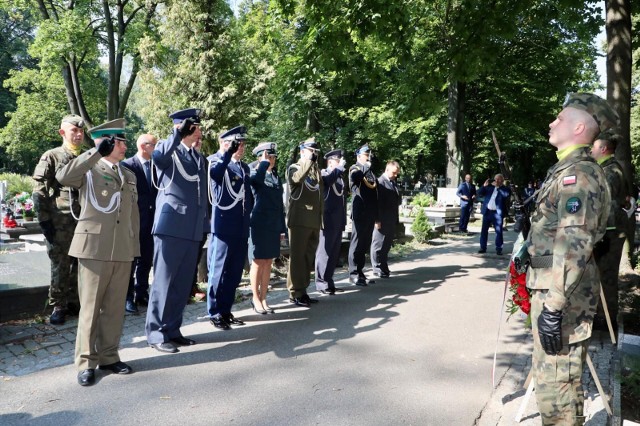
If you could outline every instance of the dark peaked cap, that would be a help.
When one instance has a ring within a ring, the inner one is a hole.
[[[194,120],[195,124],[199,124],[201,122],[200,117],[201,109],[190,108],[178,111],[177,111],[169,115],[169,116],[173,121],[174,124],[178,124],[185,120],[189,118]]]
[[[327,152],[324,156],[325,159],[336,158],[342,158],[344,155],[344,151],[341,149],[338,149],[334,150]]]

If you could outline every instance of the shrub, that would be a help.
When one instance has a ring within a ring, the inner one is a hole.
[[[420,243],[424,243],[428,241],[429,235],[432,230],[431,224],[428,220],[427,217],[422,208],[419,208],[411,227],[415,240]]]
[[[5,201],[7,202],[17,194],[24,192],[28,193],[30,195],[33,191],[35,185],[35,181],[29,176],[26,176],[13,173],[0,173],[0,181],[7,181],[7,193],[5,197]]]
[[[436,204],[436,200],[435,199],[432,195],[424,193],[417,193],[413,198],[410,204],[413,206],[422,207],[431,207],[435,205]]]

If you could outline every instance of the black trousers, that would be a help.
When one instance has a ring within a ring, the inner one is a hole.
[[[388,256],[394,237],[393,226],[383,226],[379,229],[374,229],[372,235],[371,251],[370,253],[372,266],[374,273],[386,275],[390,273],[388,265]]]
[[[363,271],[365,263],[365,255],[370,249],[373,229],[375,221],[374,217],[364,216],[357,219],[354,218],[352,222],[352,231],[350,243],[348,259],[349,267],[349,272],[351,276],[366,277]]]

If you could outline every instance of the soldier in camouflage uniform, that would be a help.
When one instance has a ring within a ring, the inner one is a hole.
[[[605,298],[614,330],[617,330],[618,300],[618,278],[619,268],[625,237],[625,230],[628,220],[627,215],[623,209],[627,203],[626,199],[628,184],[621,166],[613,155],[614,155],[620,136],[611,131],[600,133],[591,150],[591,155],[603,169],[611,194],[611,202],[606,232],[603,238],[595,247],[594,254],[598,268]],[[600,302],[594,324],[594,329],[607,330],[603,308]]]
[[[569,96],[556,120],[550,124],[549,143],[557,148],[558,162],[550,168],[539,194],[526,247],[531,262],[527,277],[527,287],[532,290],[532,306],[531,315],[534,339],[533,364],[537,401],[543,425],[578,425],[584,423],[583,410],[584,398],[581,379],[593,319],[599,299],[599,275],[593,254],[594,244],[604,236],[609,209],[610,196],[603,171],[589,155],[589,147],[599,133],[617,124],[617,115],[604,100],[592,94],[578,93]]]
[[[39,223],[46,240],[47,250],[51,265],[51,277],[49,293],[49,304],[54,307],[49,322],[56,325],[65,323],[65,314],[77,314],[79,310],[77,279],[77,259],[70,257],[68,253],[77,222],[74,218],[71,209],[77,215],[80,211],[77,189],[71,189],[63,186],[55,178],[56,172],[81,153],[82,143],[84,139],[84,122],[81,117],[74,115],[67,115],[62,120],[59,132],[63,139],[63,145],[47,151],[42,155],[34,171],[33,178],[37,182],[32,196]]]

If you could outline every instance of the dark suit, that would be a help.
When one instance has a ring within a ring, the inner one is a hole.
[[[335,290],[333,275],[339,258],[343,232],[346,225],[346,203],[345,186],[342,176],[344,169],[336,167],[330,172],[326,169],[321,170],[321,176],[324,186],[323,228],[320,232],[315,261],[315,278],[317,290]]]
[[[121,162],[122,165],[130,170],[135,174],[137,180],[138,202],[137,201],[140,217],[140,234],[139,238],[140,246],[140,256],[135,258],[130,279],[129,286],[127,293],[127,301],[134,301],[134,289],[137,296],[136,299],[148,298],[147,294],[149,286],[148,280],[152,265],[153,257],[153,240],[152,229],[155,212],[155,205],[158,190],[153,186],[152,182],[148,182],[143,165],[137,155],[132,157]],[[149,172],[152,175],[149,159]]]
[[[377,190],[377,181],[370,169],[370,165],[365,165],[357,163],[349,169],[349,179],[352,196],[352,209],[351,213],[352,223],[352,231],[348,257],[349,265],[349,272],[352,279],[365,278],[364,270],[366,252],[370,249],[372,234],[378,213]]]
[[[479,187],[476,195],[484,197],[481,210],[483,216],[480,241],[480,246],[482,250],[486,250],[488,237],[488,230],[490,225],[493,225],[496,233],[495,244],[497,251],[501,251],[503,243],[503,232],[502,225],[503,219],[508,212],[508,204],[510,199],[511,191],[509,187],[503,186],[497,187],[491,185]],[[495,201],[495,209],[490,209],[488,206],[493,194],[497,190]]]
[[[379,229],[374,228],[372,235],[372,241],[370,253],[372,265],[375,274],[380,275],[387,275],[390,273],[388,265],[388,254],[395,236],[395,230],[399,220],[399,213],[398,209],[401,199],[395,180],[392,181],[384,174],[378,178],[378,221],[380,225]]]
[[[460,211],[459,230],[463,232],[467,231],[468,222],[473,208],[473,198],[476,194],[476,188],[472,183],[462,182],[458,188],[456,194],[460,199]],[[467,199],[460,198],[465,195]]]
[[[213,207],[211,221],[211,231],[212,235],[208,251],[208,261],[209,269],[207,306],[209,318],[216,318],[228,316],[231,312],[236,290],[242,278],[242,273],[247,255],[250,220],[254,202],[250,184],[250,169],[246,163],[239,161],[231,161],[232,155],[230,151],[224,152],[220,151],[208,157],[209,162],[208,171],[210,179]],[[234,192],[239,195],[234,195],[229,192],[229,185]]]
[[[206,165],[202,156],[193,156],[185,146],[181,144],[181,137],[175,128],[171,136],[157,144],[152,156],[158,177],[159,190],[156,201],[156,210],[152,232],[154,236],[154,275],[146,321],[146,336],[149,344],[159,344],[182,336],[180,332],[183,311],[188,299],[203,234],[206,228],[206,209],[208,208],[206,188]]]

